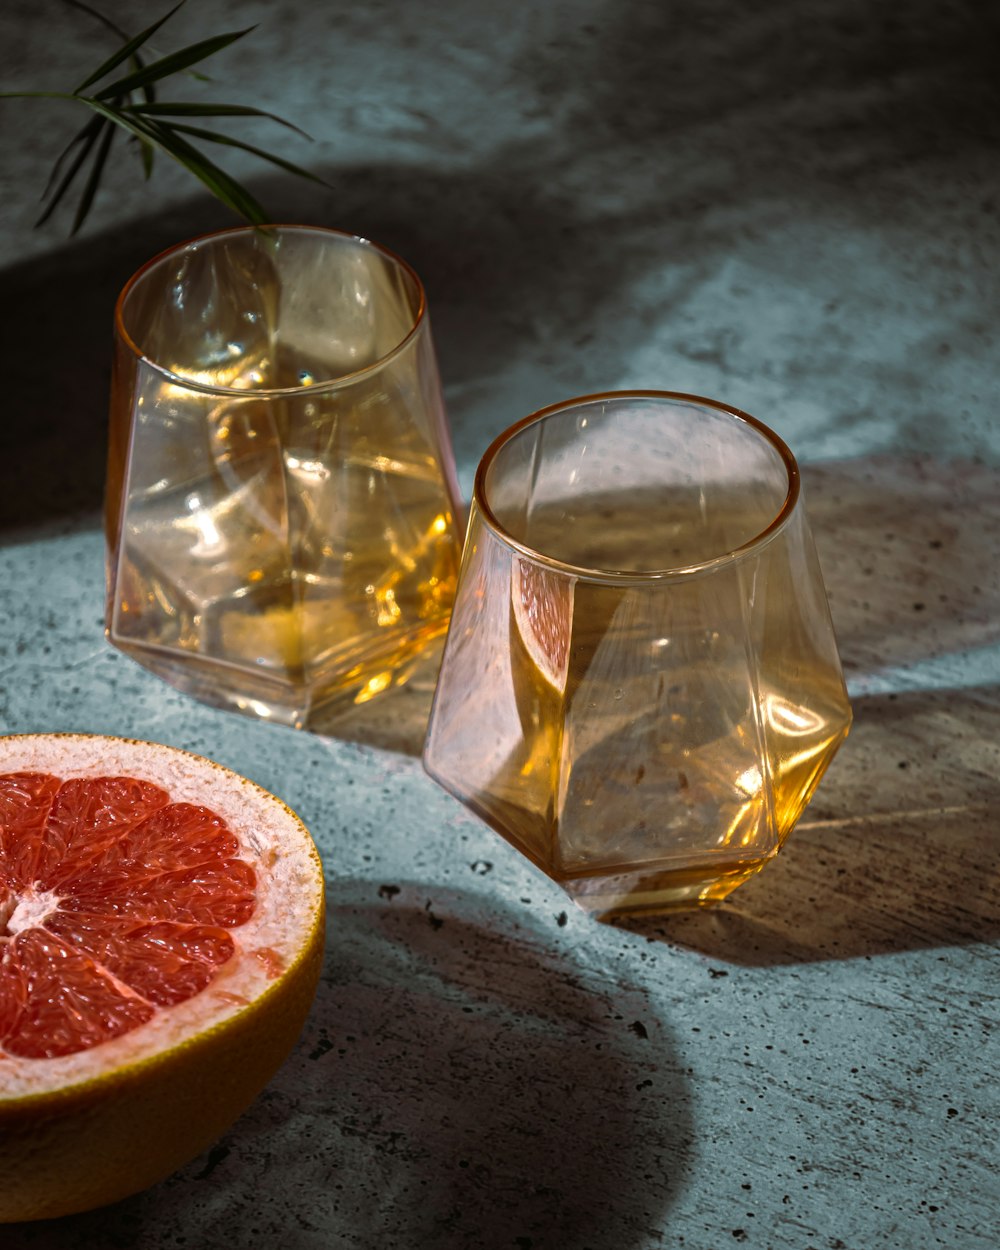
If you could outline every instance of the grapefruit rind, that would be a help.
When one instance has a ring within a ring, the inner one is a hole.
[[[160,1009],[149,1023],[85,1051],[50,1059],[0,1058],[0,1221],[46,1218],[89,1209],[120,1199],[164,1178],[215,1140],[254,1099],[293,1047],[312,1005],[323,957],[325,920],[322,866],[306,827],[285,804],[253,783],[204,758],[162,745],[80,735],[30,735],[0,739],[0,773],[38,771],[62,778],[125,775],[150,781],[168,790],[172,802],[187,802],[209,807],[225,820],[241,844],[240,856],[258,867],[257,907],[249,922],[231,930],[238,952],[206,989],[176,1006]]]

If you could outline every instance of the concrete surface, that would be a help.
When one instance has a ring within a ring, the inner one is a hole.
[[[426,280],[464,487],[494,433],[538,406],[590,390],[632,385],[694,391],[739,405],[773,425],[800,455],[854,703],[856,727],[783,855],[717,912],[617,930],[595,924],[423,774],[417,756],[433,671],[415,691],[320,734],[295,734],[205,709],[170,690],[103,643],[100,518],[112,300],[125,278],[156,250],[230,218],[181,174],[163,167],[144,185],[123,150],[85,233],[68,242],[66,217],[33,232],[38,193],[74,119],[60,104],[0,103],[0,354],[5,402],[0,463],[0,725],[9,732],[79,729],[156,739],[210,755],[281,794],[312,826],[327,866],[331,912],[327,973],[299,1049],[259,1101],[217,1146],[161,1186],[101,1213],[3,1231],[4,1250],[289,1246],[716,1250],[737,1245],[784,1250],[994,1250],[1000,1239],[997,1006],[1000,627],[1000,426],[996,420],[1000,239],[1000,11],[992,3],[566,0],[544,4],[203,2],[181,11],[159,38],[161,50],[259,20],[262,27],[188,90],[272,109],[309,128],[316,141],[279,139],[282,151],[328,178],[329,192],[232,161],[278,218],[344,226],[400,250]],[[52,0],[6,0],[0,14],[2,86],[62,89],[110,49],[99,25]],[[105,11],[135,30],[160,13],[160,4],[106,0]]]

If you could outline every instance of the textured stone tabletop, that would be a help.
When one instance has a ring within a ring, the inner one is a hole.
[[[204,1],[180,12],[162,34],[163,49],[260,20],[262,27],[213,67],[215,98],[257,103],[305,125],[315,141],[282,140],[282,153],[323,173],[330,191],[231,162],[278,218],[333,225],[372,237],[403,254],[425,279],[464,488],[491,437],[538,406],[590,391],[636,385],[705,394],[748,410],[775,428],[799,455],[855,712],[855,728],[779,859],[715,911],[622,927],[598,925],[425,775],[418,760],[433,675],[317,734],[281,730],[203,707],[168,688],[104,643],[101,508],[112,301],[130,272],[163,247],[231,220],[179,173],[163,167],[144,185],[123,150],[84,233],[68,241],[66,217],[33,232],[38,194],[74,120],[57,104],[0,103],[0,370],[5,396],[0,477],[0,727],[7,732],[79,730],[159,740],[213,757],[281,795],[311,826],[325,862],[330,910],[327,962],[316,1005],[296,1053],[219,1145],[159,1186],[102,1212],[2,1231],[3,1250],[461,1247],[581,1249],[994,1250],[1000,1242],[998,978],[1000,933],[1000,429],[997,418],[1000,306],[1000,10],[988,3],[929,3],[570,0],[502,5]],[[6,0],[0,12],[2,88],[64,88],[111,50],[99,25],[54,0]],[[168,5],[105,0],[103,9],[134,30]]]

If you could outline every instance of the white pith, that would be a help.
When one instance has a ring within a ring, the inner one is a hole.
[[[209,986],[182,1004],[159,1010],[151,1021],[120,1037],[75,1054],[53,1059],[26,1059],[0,1052],[0,1101],[69,1086],[160,1053],[237,1014],[274,984],[265,960],[247,956],[259,949],[276,953],[285,969],[298,957],[309,939],[322,899],[322,877],[313,844],[298,818],[280,801],[250,781],[208,761],[168,747],[100,737],[41,735],[0,738],[0,774],[25,771],[49,773],[63,779],[127,774],[163,787],[172,801],[199,804],[217,812],[240,842],[240,857],[261,870],[257,872],[257,905],[248,923],[228,930],[236,945],[236,956],[221,968]],[[8,934],[29,926],[29,916],[40,917],[53,896],[23,894],[7,921]]]
[[[12,936],[27,929],[42,925],[58,908],[60,897],[52,891],[35,891],[32,887],[28,887],[13,899],[14,905],[6,921],[6,932]]]

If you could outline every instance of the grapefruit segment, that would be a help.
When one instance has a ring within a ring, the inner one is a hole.
[[[10,952],[4,967],[5,978],[17,981],[16,996],[23,1002],[11,1029],[3,1036],[2,1049],[7,1055],[30,1059],[49,1059],[74,1053],[119,1036],[149,1021],[154,1014],[153,1006],[121,984],[105,969],[55,935],[37,926],[15,936],[10,943]]]
[[[222,860],[165,872],[149,873],[96,875],[93,884],[81,878],[67,883],[66,894],[59,905],[61,910],[82,912],[98,916],[137,918],[143,920],[174,920],[190,924],[241,925],[251,918],[255,905],[256,875],[253,868],[241,860]]]
[[[40,883],[44,889],[56,889],[68,876],[75,875],[102,856],[112,844],[170,800],[168,794],[159,787],[128,776],[68,779],[58,785],[39,838],[33,824],[31,837],[22,829],[14,828],[13,833],[21,849],[19,879],[25,884]]]
[[[315,994],[323,948],[324,916],[322,867],[306,828],[278,799],[212,762],[160,745],[78,735],[41,735],[0,739],[0,1176],[0,1221],[51,1217],[102,1205],[158,1181],[211,1143],[254,1098],[294,1044]]]
[[[12,1033],[15,1029],[26,1002],[28,993],[26,980],[13,962],[9,945],[0,954],[0,1035],[6,1036]]]
[[[120,865],[132,873],[140,867],[165,869],[189,866],[236,856],[239,849],[238,840],[220,817],[206,808],[184,803],[174,803],[159,810],[117,842],[103,857],[104,866]]]
[[[76,949],[89,955],[102,967],[150,1003],[163,1006],[179,1003],[204,989],[214,977],[218,968],[232,958],[236,949],[232,936],[224,929],[165,921],[139,927],[126,921],[119,932],[107,924],[107,917],[97,917],[61,912],[47,926]]]
[[[15,881],[23,885],[32,879],[32,862],[41,841],[50,806],[59,787],[59,779],[45,774],[14,773],[0,777],[0,879],[9,884]]]

